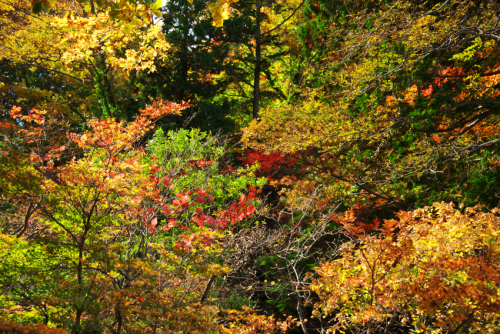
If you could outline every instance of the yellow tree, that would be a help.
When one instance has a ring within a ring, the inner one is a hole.
[[[49,110],[58,109],[60,113],[67,109],[84,119],[90,114],[117,115],[126,113],[123,109],[130,105],[138,91],[134,84],[135,76],[143,70],[155,71],[153,60],[161,58],[168,46],[163,37],[159,24],[154,24],[146,18],[134,18],[133,22],[127,23],[112,20],[113,11],[108,8],[97,10],[89,4],[82,5],[77,2],[56,2],[49,12],[32,13],[29,1],[17,2],[6,0],[1,3],[2,9],[0,34],[2,38],[0,49],[4,63],[15,70],[15,74],[7,75],[2,79],[4,96],[9,97],[9,109],[14,104],[23,106],[22,100],[47,100],[51,103],[63,103],[65,108],[44,108],[48,102],[31,104],[24,108],[26,113],[32,107]],[[36,88],[42,91],[36,97],[29,96],[37,92]],[[46,79],[44,83],[37,84],[41,79]],[[24,76],[24,80],[16,79]]]
[[[479,197],[493,207],[500,198],[491,185],[496,183],[496,146],[498,142],[497,111],[498,105],[498,69],[497,20],[494,10],[498,5],[494,2],[430,2],[423,4],[411,1],[371,2],[351,1],[345,6],[340,2],[331,16],[328,36],[324,36],[325,57],[302,71],[300,84],[294,88],[301,97],[287,101],[277,101],[262,112],[260,121],[254,121],[244,132],[244,144],[255,149],[279,153],[304,152],[303,160],[309,171],[307,179],[295,184],[289,195],[299,202],[308,197],[311,190],[317,188],[323,199],[335,204],[339,201],[351,205],[361,202],[406,206],[416,202],[423,205],[438,199],[459,200],[463,194],[473,204]],[[484,187],[491,187],[491,196],[480,196]],[[481,177],[480,169],[488,171],[487,180]]]

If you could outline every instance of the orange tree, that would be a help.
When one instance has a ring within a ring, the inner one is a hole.
[[[318,293],[320,299],[313,314],[320,318],[333,314],[337,323],[329,326],[332,333],[336,330],[354,332],[362,329],[372,332],[394,332],[400,330],[410,330],[417,333],[495,333],[498,329],[500,318],[499,241],[500,221],[497,208],[491,213],[481,213],[479,208],[467,208],[463,214],[450,204],[436,203],[431,207],[426,207],[412,212],[400,211],[395,219],[369,224],[360,223],[351,212],[331,218],[342,226],[342,232],[351,239],[340,248],[336,260],[324,262],[316,268],[310,289]]]

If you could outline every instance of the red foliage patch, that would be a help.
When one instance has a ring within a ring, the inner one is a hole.
[[[237,158],[246,166],[250,166],[257,162],[261,168],[255,174],[260,177],[265,177],[269,180],[277,180],[286,175],[293,174],[293,168],[296,167],[300,157],[298,152],[286,154],[281,154],[277,152],[273,153],[263,153],[253,150],[239,151],[244,156]]]

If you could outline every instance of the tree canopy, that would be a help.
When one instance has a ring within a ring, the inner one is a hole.
[[[500,5],[494,0],[371,0],[270,0],[72,1],[0,0],[0,333],[109,334],[156,333],[305,333],[386,334],[390,333],[467,334],[498,333],[500,326],[500,129],[499,125],[500,67]]]

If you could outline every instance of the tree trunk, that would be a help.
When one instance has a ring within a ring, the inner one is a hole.
[[[261,19],[260,14],[262,2],[258,0],[256,10],[256,21],[255,44],[255,57],[254,80],[253,107],[253,119],[257,119],[259,116],[260,88],[260,83],[261,61],[261,26],[260,28]]]
[[[306,317],[304,313],[304,310],[302,306],[302,298],[299,294],[299,292],[296,292],[297,298],[297,310],[299,317],[302,329],[304,334],[308,334],[309,333],[307,329],[305,321],[306,321]]]
[[[203,294],[200,300],[200,304],[203,304],[207,297],[213,283],[216,277],[216,275],[212,275],[209,280],[206,286]]]

